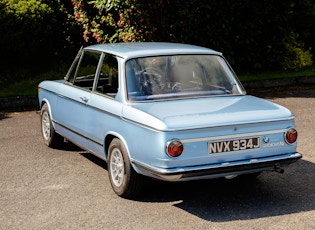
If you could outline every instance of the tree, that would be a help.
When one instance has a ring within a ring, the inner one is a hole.
[[[146,28],[144,20],[141,18],[143,12],[139,11],[139,4],[137,0],[96,0],[90,1],[76,0],[72,0],[74,8],[74,14],[71,18],[83,28],[83,37],[85,42],[90,43],[98,42],[96,43],[117,42],[126,42],[143,41],[146,34],[145,28]]]
[[[11,65],[16,65],[17,62],[20,65],[28,65],[31,63],[41,63],[40,65],[49,63],[50,59],[59,54],[64,49],[71,44],[69,38],[70,34],[74,34],[73,29],[70,33],[68,28],[73,28],[67,26],[68,20],[64,5],[59,1],[39,0],[0,0],[0,31],[1,35],[0,40],[1,43],[0,52],[6,56],[1,63],[5,66],[8,64]]]
[[[287,0],[277,1],[267,0],[261,1],[241,0],[237,1],[229,0],[191,0],[187,1],[175,0],[153,0],[149,1],[143,0],[96,0],[90,1],[72,0],[74,7],[74,14],[72,18],[82,28],[82,32],[85,42],[90,43],[149,41],[166,41],[188,43],[209,47],[223,52],[237,70],[250,71],[262,69],[285,68],[299,69],[312,64],[312,58],[311,49],[305,45],[302,39],[310,38],[312,35],[300,36],[297,29],[301,23],[296,23],[303,17],[302,10],[315,4],[309,0]],[[314,35],[313,26],[304,26],[310,34]],[[314,20],[314,12],[310,9],[308,15],[310,19]]]

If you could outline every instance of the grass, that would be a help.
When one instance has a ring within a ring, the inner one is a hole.
[[[239,78],[242,82],[251,81],[265,80],[276,79],[293,78],[298,77],[302,77],[315,76],[315,65],[313,65],[305,69],[297,71],[291,70],[283,71],[279,71],[267,72],[269,71],[257,73],[242,74],[238,76]]]
[[[62,79],[66,74],[70,63],[65,64],[57,65],[45,70],[40,71],[36,70],[31,70],[26,68],[10,72],[10,71],[0,75],[0,97],[30,96],[34,96],[37,95],[37,87],[40,82],[44,80],[49,80]],[[242,82],[243,82],[272,79],[278,79],[299,77],[310,76],[315,76],[315,65],[314,65],[306,69],[298,71],[284,71],[264,72],[258,73],[242,74],[238,76]],[[1,84],[1,79],[5,79],[11,77],[14,79],[21,79],[15,82],[6,81],[9,82],[5,84]]]
[[[37,95],[37,89],[38,85],[41,81],[48,80],[52,80],[63,79],[67,72],[69,66],[63,65],[56,65],[44,70],[40,71],[36,70],[32,70],[25,68],[18,70],[13,73],[7,72],[0,76],[3,79],[10,77],[13,79],[20,79],[20,80],[13,82],[9,80],[6,80],[6,84],[0,84],[0,96],[1,97],[27,96],[32,96]],[[2,82],[0,78],[0,83]]]

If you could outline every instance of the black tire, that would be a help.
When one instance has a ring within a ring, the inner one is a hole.
[[[63,138],[57,133],[56,133],[52,124],[50,113],[48,108],[47,104],[45,104],[42,106],[41,113],[41,131],[44,142],[48,147],[52,147],[53,148],[57,147],[61,145],[63,141]]]
[[[121,197],[125,198],[129,198],[134,196],[140,192],[142,185],[142,180],[143,180],[142,176],[135,172],[131,165],[126,149],[123,143],[118,139],[114,138],[111,143],[108,150],[108,158],[107,162],[108,166],[108,173],[110,182],[113,189],[116,194]]]

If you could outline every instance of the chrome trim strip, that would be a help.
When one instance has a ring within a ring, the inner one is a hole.
[[[54,91],[47,89],[43,87],[40,87],[41,90],[44,90],[50,93],[54,94],[58,96],[58,94]],[[45,98],[45,97],[44,96],[44,98]]]
[[[81,104],[86,105],[86,102],[84,102],[81,100],[75,100],[75,99],[61,94],[57,94],[55,93],[58,97],[71,101]]]
[[[90,108],[103,112],[112,116],[114,116],[118,118],[122,118],[119,115],[115,114],[100,108],[98,108],[89,104],[88,102],[84,102],[79,100],[76,100],[67,96],[59,94],[57,96],[68,100],[82,104]],[[100,95],[105,97],[106,98],[113,100],[114,99],[110,97],[103,94],[100,94]],[[90,92],[93,93],[95,94],[95,92]]]
[[[191,128],[173,129],[168,129],[166,130],[162,129],[158,129],[152,126],[146,125],[143,124],[127,118],[126,117],[122,117],[122,119],[128,121],[128,122],[136,124],[148,129],[160,132],[173,132],[182,131],[197,130],[211,128],[223,127],[230,126],[234,126],[250,124],[259,124],[263,123],[274,122],[285,121],[294,120],[294,115],[293,117],[285,118],[270,120],[256,121],[246,122],[242,122],[231,124],[222,124],[210,126],[196,127]]]
[[[121,117],[121,119],[125,121],[133,124],[138,125],[146,129],[147,129],[157,132],[169,132],[169,130],[165,130],[157,129],[151,126],[147,125],[144,124],[133,120],[129,119],[125,117]],[[171,131],[173,131],[172,129]]]
[[[99,143],[99,142],[88,137],[72,129],[71,129],[66,126],[55,120],[53,120],[53,122],[59,125],[65,129],[66,129],[71,132],[88,140],[94,142],[94,143],[99,145],[103,147],[104,145],[103,143]]]
[[[238,138],[247,137],[258,136],[263,135],[267,135],[279,133],[283,133],[287,131],[286,129],[281,129],[283,130],[275,130],[269,131],[257,132],[251,133],[237,134],[222,136],[209,137],[203,138],[189,139],[183,140],[179,140],[183,143],[200,142],[207,141],[211,141],[225,139],[225,140],[228,139]]]
[[[86,106],[93,109],[104,113],[117,118],[121,119],[122,118],[118,115],[105,110],[100,108],[94,107],[96,106],[92,106],[88,104]]]

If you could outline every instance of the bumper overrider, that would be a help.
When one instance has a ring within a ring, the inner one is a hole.
[[[216,178],[234,175],[238,175],[257,172],[264,171],[274,171],[283,172],[282,167],[288,166],[290,164],[295,162],[299,159],[302,158],[302,154],[296,152],[294,153],[286,154],[263,158],[252,159],[237,161],[195,166],[172,168],[160,168],[144,164],[136,161],[132,161],[133,165],[134,165],[137,172],[142,174],[166,181],[184,181],[202,179],[207,179]]]

